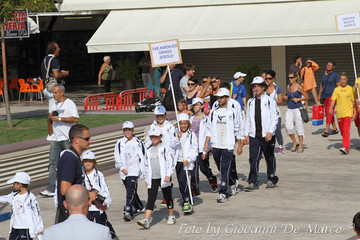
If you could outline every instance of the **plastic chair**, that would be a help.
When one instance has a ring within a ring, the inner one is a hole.
[[[39,82],[39,84],[31,84],[30,89],[31,92],[37,92],[38,94],[39,96],[40,94],[41,101],[42,103],[42,90],[44,89],[43,80],[42,78]]]
[[[12,78],[10,83],[8,87],[9,87],[9,91],[11,91],[12,98],[13,100],[13,90],[17,90],[19,95],[19,84],[18,86],[19,79],[17,78]]]
[[[26,93],[30,93],[31,91],[30,85],[24,82],[26,81],[23,79],[19,79],[20,90],[19,91],[19,102],[21,98],[21,93],[24,93],[24,100],[25,102],[26,94]]]
[[[2,97],[3,103],[4,101],[4,97],[3,93],[4,83],[3,79],[0,79],[0,94]]]

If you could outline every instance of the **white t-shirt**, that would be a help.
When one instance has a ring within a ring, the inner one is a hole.
[[[59,117],[63,118],[74,117],[79,118],[79,116],[77,108],[74,102],[67,98],[62,102],[55,102],[54,111],[58,111],[59,115]],[[53,122],[53,136],[55,141],[62,141],[67,140],[70,138],[68,136],[70,128],[76,123],[67,123],[60,121],[56,122]]]
[[[228,139],[227,138],[227,129],[226,108],[220,108],[216,111],[218,112],[218,117],[216,125],[217,137],[217,144],[216,148],[225,149],[229,148],[227,146]]]
[[[29,225],[26,218],[25,209],[24,203],[27,195],[28,195],[28,193],[22,194],[19,193],[14,197],[13,202],[12,208],[13,210],[13,228],[16,229],[29,229]]]
[[[139,151],[138,146],[139,145],[137,141],[133,138],[131,141],[127,141],[125,144],[125,168],[126,168],[128,172],[127,176],[139,176],[140,168],[140,162],[138,154],[133,154],[136,153]]]
[[[93,170],[89,175],[88,173],[87,178],[85,175],[85,185],[86,189],[91,190],[91,187],[89,181],[89,179],[91,183],[93,188],[97,189],[99,192],[100,188],[99,178],[95,176],[95,169],[93,169]],[[89,206],[89,211],[100,211],[95,205],[91,204],[90,208]]]

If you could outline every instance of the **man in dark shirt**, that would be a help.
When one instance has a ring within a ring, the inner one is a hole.
[[[65,77],[69,75],[69,71],[61,70],[60,71],[60,66],[59,62],[57,58],[59,55],[60,49],[59,45],[55,42],[50,42],[47,44],[46,53],[47,55],[42,62],[41,65],[42,78],[44,82],[44,86],[46,83],[46,76],[48,71],[49,78],[50,77],[54,77],[55,79],[59,79]],[[52,106],[53,106],[55,101],[53,97],[52,92],[47,90],[46,86],[43,91],[44,96],[49,100],[49,114],[52,110]],[[49,63],[50,59],[51,61],[49,66]]]
[[[72,126],[69,132],[69,138],[71,142],[71,146],[70,149],[65,150],[59,160],[57,167],[57,200],[58,204],[56,216],[55,223],[59,223],[65,221],[69,216],[67,209],[65,209],[63,203],[67,189],[72,185],[76,184],[80,184],[84,185],[84,174],[81,163],[80,156],[84,151],[88,149],[90,144],[92,143],[91,136],[89,130],[85,125],[77,124]],[[95,200],[97,192],[90,192],[90,199]]]
[[[160,83],[163,84],[166,90],[166,94],[164,100],[163,99],[164,104],[163,104],[168,111],[173,111],[174,109],[171,90],[170,85],[170,81],[168,72],[168,68],[166,68],[166,69],[163,73],[160,79]],[[175,67],[177,65],[173,64],[169,65],[172,81],[173,86],[175,95],[176,102],[180,102],[178,101],[183,97],[180,88],[180,80],[181,80],[183,76],[183,72]]]

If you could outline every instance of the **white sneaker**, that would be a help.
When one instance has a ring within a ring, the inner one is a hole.
[[[173,214],[171,217],[171,214],[168,218],[167,223],[167,225],[171,225],[175,224],[176,220],[175,216]]]
[[[138,225],[144,227],[142,228],[149,229],[150,227],[150,223],[149,219],[145,218],[141,220],[138,220],[137,223]]]
[[[225,194],[219,194],[218,199],[217,197],[217,202],[220,203],[225,203],[227,200],[227,198]]]
[[[40,195],[48,197],[52,197],[56,194],[53,192],[51,192],[47,190],[43,190],[45,191],[41,191],[40,194]]]
[[[233,196],[235,195],[237,191],[236,184],[232,185],[230,187],[230,195]]]

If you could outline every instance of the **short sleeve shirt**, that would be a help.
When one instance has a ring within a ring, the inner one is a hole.
[[[172,81],[174,89],[174,91],[181,91],[180,88],[180,81],[184,75],[183,75],[182,71],[176,68],[175,68],[173,72],[171,73]],[[169,74],[166,75],[165,83],[165,87],[166,91],[168,91],[170,83],[169,76]],[[166,72],[164,71],[162,75]]]
[[[339,86],[335,89],[331,98],[331,100],[335,100],[336,102],[337,118],[351,117],[353,114],[353,107],[354,97],[353,90],[351,86],[347,85],[348,86],[344,87]]]
[[[62,102],[60,104],[59,102],[55,102],[53,108],[53,110],[58,112],[59,113],[59,117],[63,117],[67,118],[70,117],[74,117],[79,118],[79,116],[77,108],[74,102],[67,98]],[[53,131],[56,141],[62,141],[67,140],[69,139],[68,135],[70,128],[76,123],[68,123],[60,121],[56,122],[53,122]]]
[[[84,184],[84,177],[85,177],[83,173],[81,161],[79,157],[73,152],[70,150],[65,150],[61,156],[58,163],[57,168],[57,194],[58,204],[61,205],[63,204],[64,196],[61,195],[60,187],[61,185],[61,181],[67,181],[72,183],[72,185],[77,184],[85,185]]]
[[[186,98],[186,94],[185,87],[187,87],[188,79],[187,77],[183,76],[180,81],[179,86],[180,84],[180,89],[184,98]]]
[[[236,85],[235,82],[236,81],[232,81],[230,85],[230,89],[232,86],[232,90],[231,95],[233,95],[237,94],[236,100],[240,103],[241,107],[241,108],[244,112],[244,105],[243,98],[247,97],[246,89],[245,88],[243,84]]]
[[[60,71],[60,65],[58,60],[54,55],[48,54],[44,59],[41,64],[41,67],[42,79],[46,80],[46,75],[49,62],[52,57],[52,59],[50,63],[49,75],[50,77],[54,77],[53,73],[53,69],[54,70]]]
[[[339,74],[335,72],[331,72],[330,74],[326,75],[325,72],[324,70],[321,74],[322,87],[323,89],[322,94],[321,92],[322,98],[327,98],[331,97],[334,90],[337,86],[337,82],[339,82]]]

